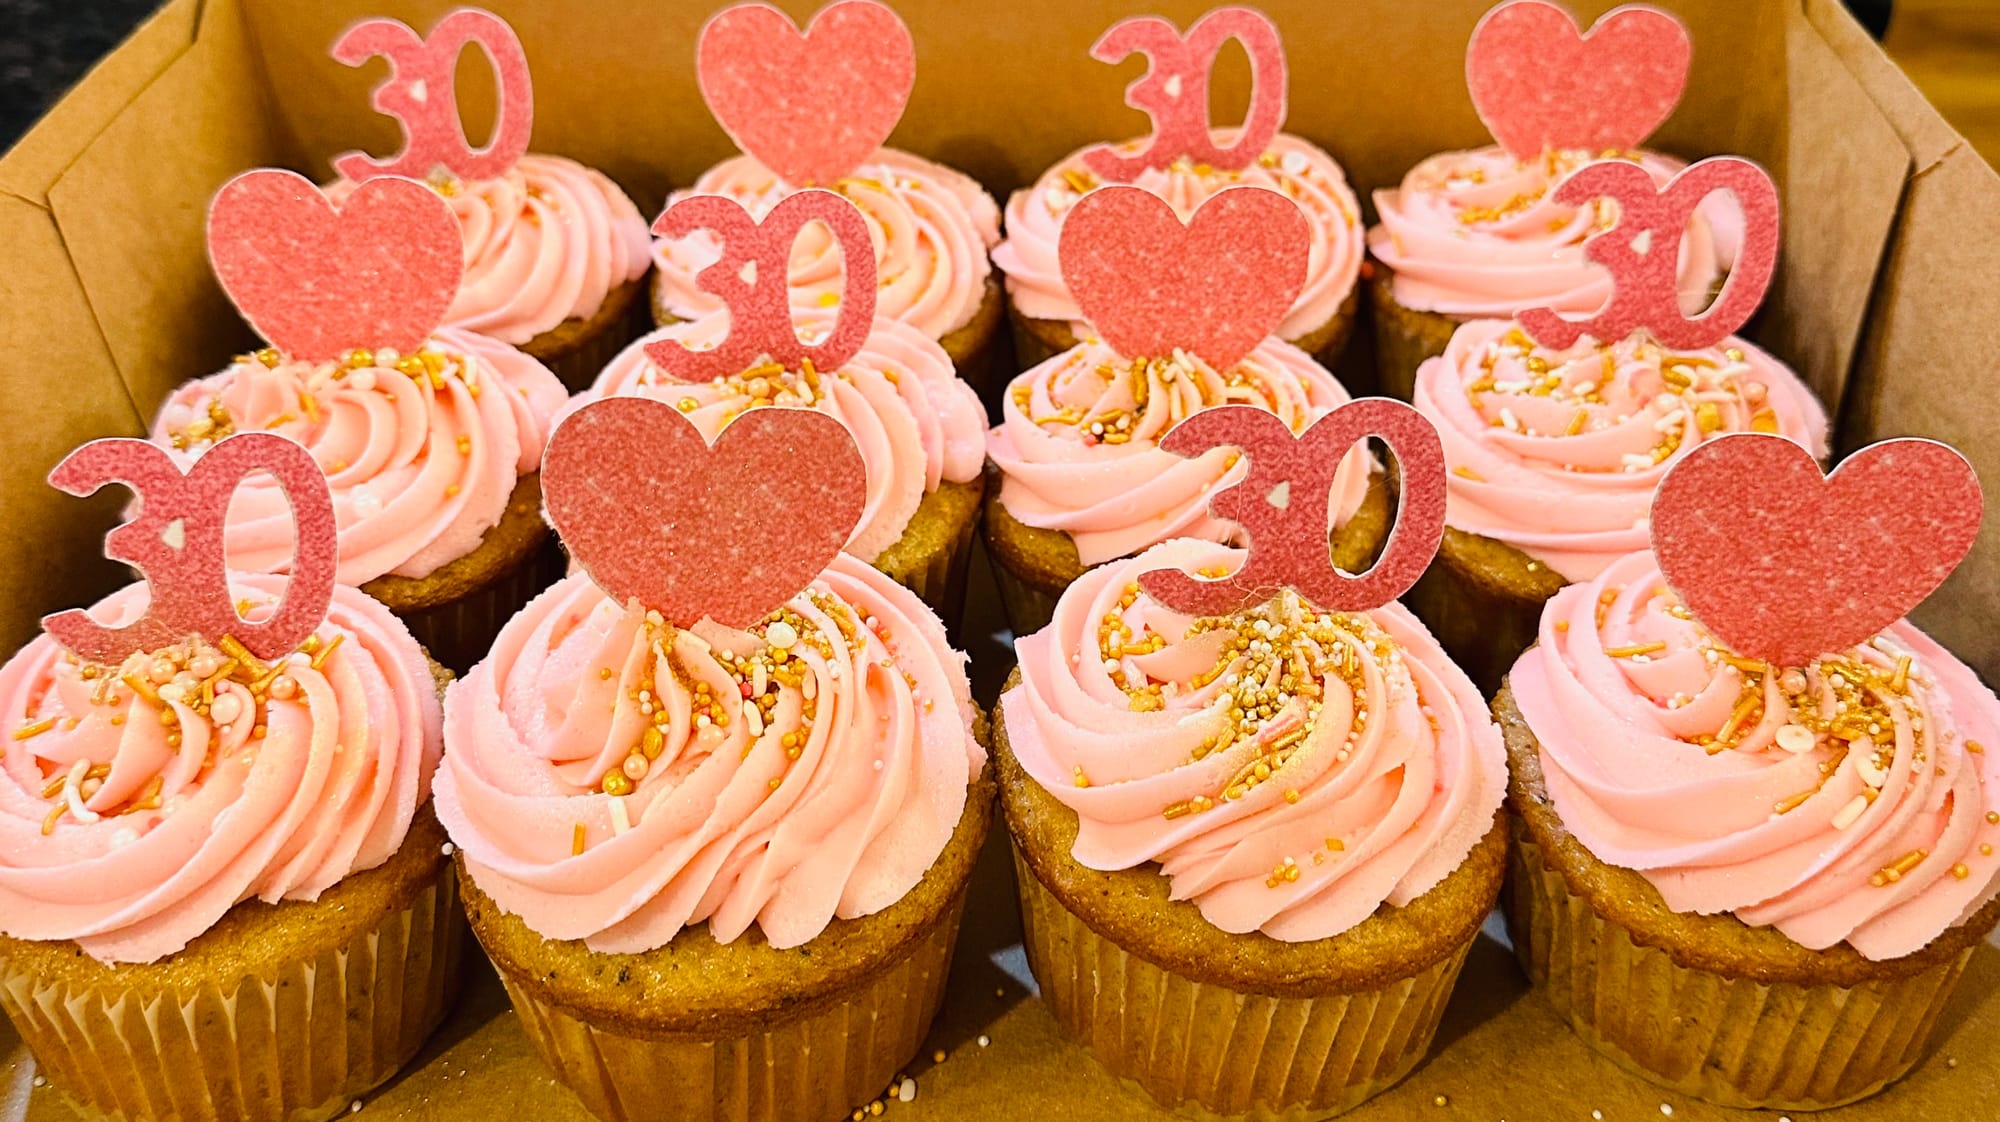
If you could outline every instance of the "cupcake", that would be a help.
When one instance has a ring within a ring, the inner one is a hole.
[[[1555,594],[1542,617],[1538,643],[1518,660],[1495,703],[1513,768],[1510,796],[1516,840],[1508,915],[1516,951],[1536,986],[1588,1043],[1626,1068],[1672,1089],[1729,1106],[1796,1111],[1833,1107],[1874,1093],[1915,1065],[1968,960],[1999,919],[2000,766],[1986,749],[2000,738],[2000,704],[1972,671],[1906,621],[1797,665],[1748,657],[1716,637],[1669,587],[1653,554],[1638,552]],[[1798,584],[1834,618],[1847,609],[1815,584]]]
[[[527,153],[532,101],[527,62],[517,35],[501,18],[479,9],[458,9],[441,20],[423,49],[456,57],[468,36],[493,59],[503,87],[491,144],[480,151],[467,148],[454,97],[418,92],[424,77],[391,75],[377,91],[375,104],[401,121],[410,140],[403,152],[385,161],[350,152],[334,160],[340,178],[325,188],[337,205],[344,203],[359,181],[384,173],[427,181],[449,204],[463,236],[464,276],[442,322],[507,343],[546,365],[572,390],[582,388],[643,324],[641,291],[649,263],[646,221],[630,198],[604,174],[565,157]],[[401,22],[380,17],[355,24],[332,48],[337,60],[356,66],[381,53],[398,62],[416,34]],[[451,94],[449,61],[443,65],[445,95]]]
[[[1392,1085],[1424,1057],[1464,959],[1501,887],[1505,844],[1497,819],[1506,781],[1501,739],[1477,691],[1408,612],[1393,603],[1368,611],[1320,611],[1291,590],[1232,614],[1197,618],[1165,606],[1141,587],[1142,575],[1162,567],[1209,574],[1243,565],[1241,549],[1180,538],[1086,572],[1061,595],[1050,627],[1015,641],[1021,664],[995,711],[994,741],[1007,824],[1013,836],[1028,959],[1057,1023],[1103,1066],[1177,1112],[1229,1118],[1324,1119]]]
[[[1585,338],[1561,350],[1539,345],[1512,320],[1475,320],[1458,327],[1442,355],[1425,360],[1417,375],[1412,402],[1440,431],[1449,468],[1447,526],[1437,561],[1411,592],[1409,603],[1471,677],[1489,692],[1535,636],[1545,601],[1568,583],[1592,580],[1619,558],[1647,546],[1652,495],[1667,471],[1702,443],[1732,432],[1770,432],[1793,439],[1819,457],[1826,453],[1827,417],[1817,400],[1790,369],[1750,343],[1731,337],[1705,348],[1673,349],[1656,343],[1642,330],[1608,344]]]
[[[10,719],[0,810],[0,1003],[53,1085],[92,1112],[133,1119],[331,1118],[407,1064],[442,1018],[456,993],[464,930],[441,827],[429,808],[429,782],[440,751],[440,691],[445,678],[395,616],[361,591],[335,586],[321,622],[290,656],[260,661],[229,636],[190,637],[110,662],[91,661],[40,635],[0,668],[0,695]],[[232,573],[230,594],[251,622],[298,595],[278,576]],[[90,610],[100,624],[127,624],[147,611],[149,591],[134,584]]]
[[[728,196],[760,221],[778,202],[809,186],[831,189],[855,203],[866,220],[878,270],[877,314],[907,325],[941,345],[958,373],[977,389],[987,385],[1003,303],[986,254],[999,239],[1000,209],[970,176],[906,152],[879,146],[899,119],[915,76],[913,43],[899,16],[872,0],[843,0],[820,11],[809,28],[816,44],[842,33],[844,49],[866,57],[868,71],[892,88],[883,105],[849,104],[817,87],[806,92],[833,120],[822,121],[780,102],[782,90],[756,67],[789,64],[772,58],[767,35],[799,35],[788,19],[763,5],[739,5],[715,15],[704,28],[698,50],[698,74],[709,107],[744,154],[726,159],[668,198],[668,206],[699,194]],[[659,326],[704,318],[721,307],[721,301],[698,284],[697,275],[721,256],[720,241],[708,233],[654,241],[652,315]],[[796,303],[831,308],[841,299],[843,268],[835,240],[815,228],[802,233],[790,255],[789,280]]]
[[[947,648],[943,627],[915,594],[827,541],[824,566],[796,593],[765,581],[770,570],[718,575],[739,543],[687,523],[672,532],[681,565],[711,578],[714,597],[736,597],[727,626],[687,605],[660,610],[592,584],[593,572],[617,587],[622,534],[589,521],[570,523],[568,494],[607,486],[640,502],[651,484],[594,464],[564,476],[558,451],[584,421],[647,405],[632,431],[678,424],[676,413],[645,401],[617,398],[593,403],[562,424],[551,443],[551,517],[592,537],[567,539],[586,570],[557,583],[507,625],[488,656],[446,696],[446,756],[437,785],[439,813],[457,846],[468,914],[537,1052],[598,1118],[654,1118],[665,1102],[690,1119],[833,1121],[872,1099],[918,1048],[941,999],[968,880],[989,821],[992,792],[961,655]],[[762,493],[782,529],[813,549],[825,511],[787,504],[791,486],[816,480],[818,465],[791,461],[775,437],[748,454],[788,481]],[[715,456],[738,434],[802,433],[805,445],[845,430],[811,411],[774,409],[751,412],[716,443]],[[850,485],[830,506],[860,511],[860,486]],[[612,456],[577,451],[571,463]]]

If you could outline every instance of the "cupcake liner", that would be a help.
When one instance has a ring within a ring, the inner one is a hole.
[[[1450,549],[1441,549],[1433,563],[1404,597],[1406,603],[1432,632],[1442,647],[1489,698],[1523,651],[1535,643],[1546,598],[1511,589],[1496,579],[1483,579]]]
[[[465,925],[450,864],[440,861],[436,876],[403,908],[389,912],[373,927],[272,972],[183,988],[145,982],[99,988],[39,980],[10,958],[0,963],[0,1003],[53,1083],[79,1102],[111,1118],[192,1121],[254,1119],[314,1122],[346,1113],[354,1100],[394,1076],[439,1024],[457,992]]]
[[[956,375],[973,388],[990,409],[998,399],[999,391],[1004,388],[1008,373],[998,358],[1001,322],[1005,314],[1005,302],[998,282],[989,276],[985,282],[981,303],[968,323],[942,337],[939,342],[950,358]]]
[[[1049,593],[1011,572],[998,554],[989,549],[992,571],[999,593],[1004,614],[1014,635],[1018,637],[1037,633],[1051,622],[1061,592]]]
[[[961,889],[932,930],[858,986],[828,1001],[741,1035],[718,1039],[674,1032],[599,1028],[520,983],[503,964],[499,973],[535,1051],[594,1115],[609,1122],[651,1122],[670,1108],[675,1122],[834,1122],[877,1096],[918,1050],[941,1003],[965,899]]]
[[[1412,399],[1417,369],[1428,358],[1443,354],[1461,321],[1444,314],[1407,308],[1396,302],[1393,293],[1393,270],[1371,259],[1371,274],[1367,281],[1371,307],[1380,393],[1406,401]]]
[[[1532,980],[1585,1042],[1626,1069],[1662,1086],[1721,1105],[1756,1109],[1819,1110],[1865,1098],[1906,1073],[1922,1055],[1935,1024],[1974,950],[1974,946],[1908,976],[1845,986],[1763,982],[1682,966],[1668,951],[1636,942],[1630,930],[1601,916],[1548,865],[1532,835],[1516,818],[1506,910],[1517,956]]]
[[[1061,1028],[1110,1071],[1184,1117],[1293,1122],[1324,1119],[1352,1108],[1401,1079],[1425,1056],[1476,930],[1448,956],[1416,973],[1376,989],[1347,994],[1284,998],[1246,993],[1173,974],[1101,937],[1042,884],[1017,849],[1015,855],[1027,954],[1043,997]]]
[[[396,614],[437,661],[461,674],[485,657],[501,627],[542,591],[565,575],[568,563],[553,534],[533,548],[513,566],[462,596],[424,608],[398,610]]]
[[[919,596],[955,635],[963,613],[972,543],[978,533],[977,505],[973,512],[942,546],[920,556],[903,559],[896,564],[878,564],[884,573]]]
[[[604,367],[649,327],[646,294],[650,289],[649,278],[643,277],[611,289],[598,313],[587,320],[570,320],[529,340],[519,348],[545,365],[572,394],[590,387]]]

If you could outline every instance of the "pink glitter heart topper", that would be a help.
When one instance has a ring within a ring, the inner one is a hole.
[[[412,352],[441,324],[463,276],[462,234],[447,202],[428,186],[407,179],[380,177],[360,183],[338,211],[316,185],[289,170],[263,169],[244,173],[224,185],[211,204],[207,228],[209,253],[217,278],[246,320],[287,357],[307,361],[331,361],[353,348],[389,348]]]
[[[1781,436],[1738,433],[1703,442],[1670,469],[1660,484],[1651,507],[1651,544],[1668,585],[1700,623],[1739,654],[1791,667],[1857,646],[1909,613],[1946,579],[1973,546],[1983,514],[1983,496],[1975,472],[1962,455],[1948,445],[1921,439],[1892,439],[1863,448],[1825,476],[1807,449]]]
[[[1082,160],[1091,171],[1112,182],[1131,182],[1146,170],[1166,168],[1179,158],[1227,171],[1243,170],[1266,150],[1281,127],[1286,114],[1287,74],[1282,44],[1275,24],[1265,14],[1245,6],[1213,9],[1191,26],[1185,38],[1170,21],[1154,16],[1132,17],[1113,25],[1091,49],[1093,58],[1115,65],[1136,51],[1148,57],[1148,71],[1127,88],[1126,103],[1148,114],[1153,130],[1143,150],[1131,156],[1112,145],[1102,145],[1083,153]],[[1242,44],[1252,64],[1251,106],[1233,144],[1217,146],[1209,123],[1209,80],[1220,48],[1232,37]]]
[[[378,160],[358,151],[341,154],[332,163],[338,174],[358,182],[380,174],[426,179],[439,169],[463,179],[480,180],[501,177],[526,152],[532,127],[532,87],[526,57],[519,38],[505,20],[480,8],[459,8],[446,15],[425,39],[401,21],[387,18],[368,19],[351,26],[332,47],[332,58],[354,67],[377,55],[387,58],[391,72],[373,92],[372,106],[401,123],[406,143],[400,153]],[[467,45],[479,45],[492,65],[497,85],[496,123],[486,147],[471,149],[460,120],[455,87],[455,68],[460,54]]]
[[[1388,398],[1363,398],[1335,408],[1295,436],[1275,414],[1250,406],[1220,406],[1196,412],[1165,435],[1159,447],[1189,458],[1223,445],[1240,449],[1249,462],[1244,478],[1215,492],[1209,504],[1214,516],[1238,522],[1248,540],[1248,556],[1237,571],[1218,579],[1199,579],[1173,569],[1143,573],[1141,587],[1155,600],[1188,615],[1215,616],[1244,610],[1289,588],[1322,611],[1362,611],[1382,606],[1408,590],[1429,565],[1442,539],[1446,500],[1445,463],[1440,439],[1434,426],[1411,406]],[[1363,575],[1350,576],[1333,567],[1330,556],[1331,492],[1336,470],[1350,447],[1372,436],[1383,438],[1396,454],[1400,483],[1397,519],[1379,561]]]
[[[1163,357],[1180,348],[1225,371],[1278,328],[1305,282],[1311,229],[1296,203],[1278,192],[1256,187],[1231,187],[1206,200],[1185,225],[1167,202],[1138,187],[1112,186],[1088,192],[1069,211],[1059,234],[1058,259],[1063,278],[1089,323],[1111,348],[1127,358]]]
[[[102,438],[75,449],[50,473],[50,485],[82,498],[113,482],[123,484],[137,495],[139,515],[105,535],[105,556],[138,568],[151,589],[146,613],[126,626],[108,629],[79,608],[49,615],[41,622],[51,636],[82,658],[115,665],[133,652],[159,649],[197,635],[214,642],[231,635],[259,658],[275,659],[291,651],[326,619],[337,568],[336,520],[329,485],[308,450],[289,439],[271,433],[243,433],[228,437],[204,453],[184,475],[164,448],[142,439]],[[295,546],[286,593],[275,614],[253,624],[239,617],[228,586],[223,533],[230,499],[243,478],[258,471],[273,475],[291,504],[295,528]]]
[[[649,397],[607,397],[581,407],[558,425],[543,456],[542,483],[548,518],[579,564],[603,590],[622,603],[634,600],[684,627],[706,617],[731,627],[750,627],[807,587],[841,551],[861,517],[866,503],[865,466],[852,436],[838,419],[812,410],[783,407],[753,409],[732,420],[710,447],[695,424],[670,405]]]
[[[1674,16],[1650,6],[1628,5],[1609,12],[1584,35],[1567,10],[1543,0],[1511,0],[1488,11],[1472,33],[1466,60],[1467,84],[1477,112],[1498,142],[1518,159],[1531,160],[1548,151],[1583,149],[1595,152],[1636,148],[1673,112],[1685,87],[1693,47],[1686,28]]]
[[[697,75],[702,94],[714,116],[739,147],[793,186],[829,185],[850,174],[882,145],[899,121],[915,81],[915,47],[908,28],[892,10],[874,0],[839,0],[818,12],[803,35],[787,15],[764,3],[739,4],[715,14],[702,29],[697,55]]]
[[[713,231],[722,241],[722,257],[696,275],[698,288],[719,298],[728,310],[729,335],[713,349],[695,350],[672,338],[645,344],[649,359],[668,374],[683,381],[702,381],[739,373],[763,357],[795,370],[808,361],[821,370],[833,371],[851,359],[865,343],[873,321],[877,295],[875,247],[863,216],[853,203],[832,191],[810,189],[782,198],[759,223],[735,200],[717,195],[692,195],[670,206],[653,225],[654,234],[676,239],[702,229]],[[788,261],[799,232],[812,221],[824,222],[840,247],[845,281],[834,325],[822,341],[810,346],[801,340],[791,317]],[[752,268],[752,278],[744,280],[746,266]]]
[[[1516,317],[1523,330],[1542,346],[1565,350],[1586,334],[1598,340],[1617,340],[1641,328],[1665,346],[1688,349],[1712,346],[1731,336],[1755,313],[1772,279],[1779,246],[1780,211],[1776,186],[1760,166],[1737,157],[1714,157],[1685,168],[1663,188],[1656,188],[1650,172],[1635,163],[1614,160],[1587,165],[1569,176],[1554,192],[1554,202],[1578,207],[1602,197],[1618,203],[1617,224],[1592,235],[1584,244],[1585,256],[1606,268],[1612,275],[1612,297],[1586,320],[1568,320],[1547,308],[1525,309]],[[1696,208],[1715,191],[1727,191],[1737,199],[1745,215],[1742,244],[1723,289],[1708,309],[1692,318],[1682,312],[1678,282],[1679,244]]]

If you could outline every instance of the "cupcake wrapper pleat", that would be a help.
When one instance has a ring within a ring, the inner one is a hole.
[[[1681,966],[1665,951],[1635,942],[1627,929],[1602,917],[1545,863],[1539,847],[1516,819],[1508,916],[1517,955],[1533,981],[1582,1039],[1624,1068],[1665,1087],[1721,1105],[1758,1109],[1818,1110],[1865,1098],[1906,1073],[1923,1054],[1935,1023],[1972,954],[1972,949],[1909,977],[1851,986],[1771,984]]]
[[[1046,1003],[1064,1031],[1114,1074],[1183,1116],[1297,1122],[1323,1119],[1352,1108],[1403,1078],[1426,1054],[1472,939],[1437,964],[1375,990],[1307,998],[1280,998],[1250,994],[1176,975],[1128,952],[1096,933],[1046,889],[1016,852],[1027,956]]]
[[[907,571],[887,572],[890,577],[914,592],[939,615],[940,619],[955,633],[963,613],[972,544],[978,532],[978,517],[968,519],[945,549],[932,554],[919,565]]]
[[[992,570],[999,593],[1004,614],[1014,635],[1018,637],[1033,634],[1047,626],[1052,620],[1058,597],[1045,592],[1010,572],[999,557],[989,550]]]
[[[1405,602],[1432,632],[1443,648],[1489,698],[1518,658],[1536,640],[1545,601],[1509,595],[1485,585],[1455,567],[1442,552],[1406,594]]]
[[[552,334],[535,338],[520,348],[540,360],[572,394],[588,389],[607,365],[634,340],[650,328],[646,294],[650,289],[650,277],[620,285],[606,296],[607,304],[589,324],[564,324],[562,341],[554,343]]]
[[[451,868],[443,863],[436,882],[424,888],[407,908],[389,913],[376,927],[266,978],[244,977],[226,985],[206,984],[188,993],[168,988],[82,989],[45,982],[0,962],[0,1003],[56,1087],[109,1118],[172,1122],[251,1119],[314,1122],[344,1113],[355,1099],[389,1079],[412,1058],[442,1019],[456,993],[466,929]]]
[[[565,575],[566,559],[552,534],[548,539],[495,579],[458,598],[426,608],[397,613],[413,635],[437,661],[461,674],[485,657],[502,626],[545,589]]]
[[[1406,308],[1396,301],[1393,294],[1393,272],[1378,262],[1373,262],[1374,274],[1368,281],[1380,393],[1406,401],[1412,399],[1417,369],[1429,358],[1443,354],[1459,322],[1443,314]]]

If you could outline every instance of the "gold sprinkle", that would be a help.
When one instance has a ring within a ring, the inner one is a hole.
[[[1569,622],[1564,619],[1557,619],[1554,624],[1554,629],[1559,633],[1566,633],[1569,629]]]
[[[1607,656],[1615,658],[1622,658],[1653,654],[1666,650],[1668,645],[1664,640],[1644,643],[1632,644],[1607,648],[1603,651]]]
[[[1080,764],[1074,767],[1074,785],[1079,788],[1084,788],[1089,786],[1089,782]]]
[[[1465,465],[1457,465],[1452,470],[1453,474],[1472,481],[1483,482],[1483,478],[1476,471]]]
[[[57,820],[69,809],[66,801],[56,805],[46,816],[41,827],[41,832],[44,837],[53,833]]]
[[[461,491],[460,485],[454,483],[448,485],[444,490],[444,496],[448,499],[456,497]]]
[[[472,437],[468,434],[462,434],[457,437],[456,444],[458,450],[461,455],[469,455],[472,450]]]
[[[1967,740],[1965,744],[1966,749],[1969,753],[1976,754],[1982,754],[1985,750],[1983,746],[1978,741]]]
[[[1324,841],[1325,848],[1330,851],[1339,852],[1344,850],[1344,844],[1339,838],[1333,837],[1326,837]]]
[[[1774,806],[1774,812],[1780,815],[1788,813],[1801,805],[1817,793],[1817,788],[1810,790],[1802,791],[1778,802]]]
[[[832,307],[840,303],[840,294],[830,291],[821,294],[818,298],[818,304],[822,307]]]
[[[1571,436],[1581,435],[1584,431],[1589,419],[1589,414],[1587,410],[1579,409],[1566,429],[1566,435]]]
[[[1955,878],[1963,880],[1969,877],[1970,873],[1970,869],[1963,862],[1953,864],[1950,871]]]
[[[26,740],[50,730],[55,726],[57,718],[49,717],[23,726],[15,730],[13,736],[14,740]]]
[[[331,640],[310,657],[310,667],[316,671],[322,669],[327,660],[340,645],[344,638],[344,634],[336,633]]]
[[[1750,429],[1754,432],[1770,434],[1777,434],[1780,430],[1777,415],[1771,408],[1767,407],[1757,411],[1751,418]]]
[[[584,853],[586,841],[586,828],[583,823],[579,822],[574,824],[572,839],[572,856],[579,856]]]

